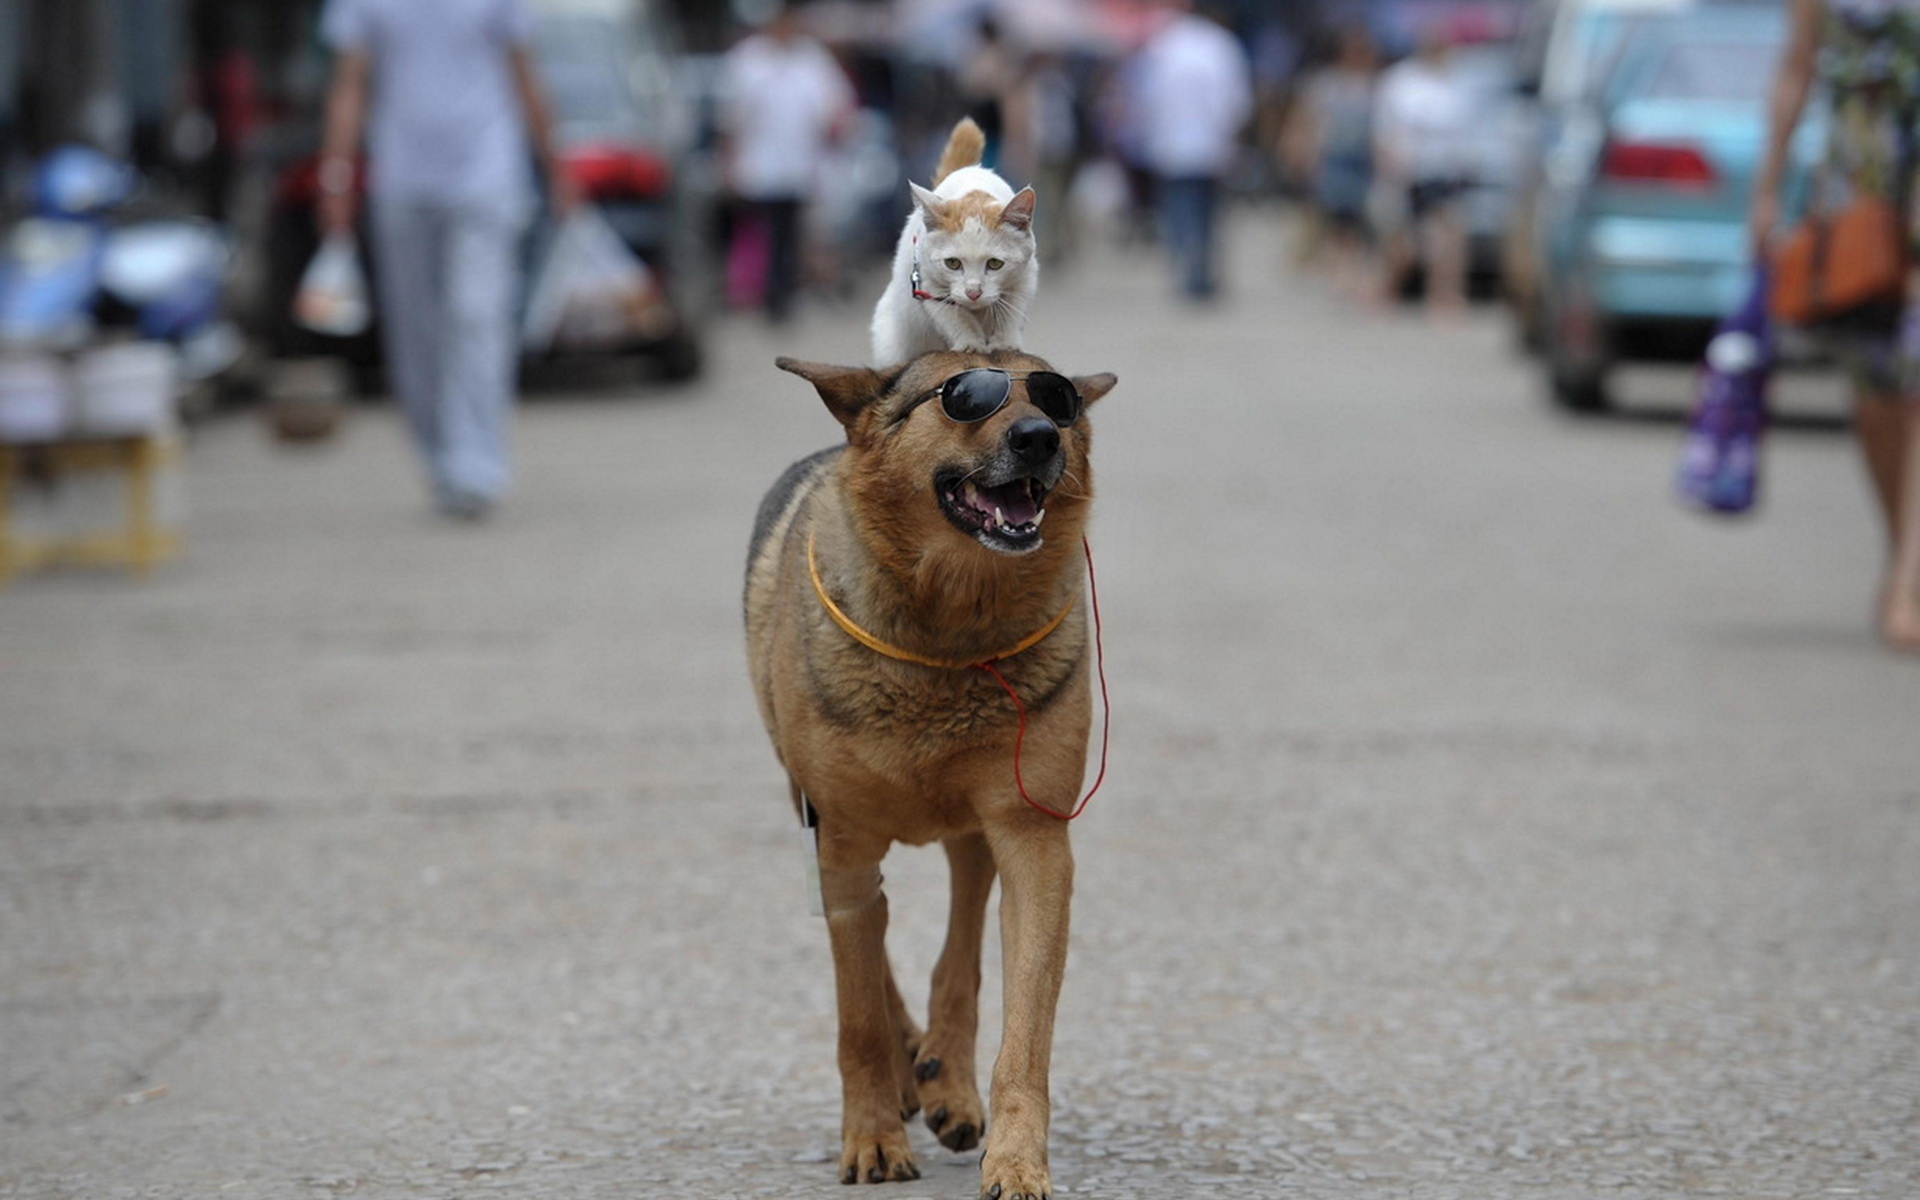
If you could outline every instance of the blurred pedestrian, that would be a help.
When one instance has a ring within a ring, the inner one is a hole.
[[[1306,85],[1301,107],[1303,151],[1321,243],[1335,285],[1357,299],[1367,290],[1368,198],[1373,176],[1373,109],[1378,76],[1378,53],[1367,31],[1357,27],[1342,34],[1336,61],[1314,74]]]
[[[1141,150],[1147,165],[1156,175],[1165,240],[1173,259],[1179,285],[1188,298],[1207,299],[1215,294],[1218,284],[1215,248],[1220,186],[1236,159],[1240,135],[1253,108],[1248,58],[1239,40],[1219,23],[1193,12],[1192,0],[1163,0],[1168,11],[1166,22],[1142,50],[1134,78],[1133,117],[1138,122]]]
[[[1790,42],[1778,69],[1772,98],[1770,135],[1752,200],[1751,231],[1757,255],[1765,255],[1779,218],[1779,198],[1792,135],[1817,79],[1830,100],[1825,169],[1840,187],[1817,188],[1818,199],[1836,203],[1843,196],[1878,195],[1892,202],[1910,239],[1916,188],[1916,123],[1920,121],[1920,0],[1792,0]],[[1879,329],[1834,332],[1829,341],[1849,369],[1855,394],[1854,425],[1892,549],[1878,612],[1880,631],[1890,645],[1920,653],[1920,306],[1909,290],[1903,315]]]
[[[762,27],[728,52],[722,64],[722,160],[728,188],[741,204],[741,217],[758,224],[769,245],[762,297],[768,319],[779,322],[790,318],[802,276],[803,211],[817,187],[817,172],[829,146],[842,134],[855,112],[855,95],[844,71],[825,47],[802,31],[797,10],[783,4]]]
[[[1128,245],[1150,243],[1157,238],[1154,215],[1157,209],[1154,174],[1147,162],[1144,121],[1141,110],[1141,84],[1144,53],[1136,52],[1100,69],[1094,89],[1094,115],[1101,147],[1120,176],[1122,204],[1120,230],[1121,240]]]
[[[1081,144],[1079,96],[1075,81],[1059,54],[1042,51],[1031,56],[1006,104],[1007,136],[1002,171],[1012,177],[1029,179],[1039,196],[1034,225],[1035,244],[1046,247],[1049,268],[1055,268],[1072,257],[1071,195]]]
[[[956,80],[966,115],[971,116],[986,136],[987,146],[981,165],[994,169],[999,168],[1007,134],[1007,111],[1011,96],[1021,83],[1022,66],[1019,55],[1004,36],[998,22],[991,15],[980,17],[975,43],[961,65]]]
[[[1379,184],[1377,208],[1383,219],[1384,295],[1389,299],[1397,295],[1418,260],[1425,266],[1428,309],[1441,314],[1456,314],[1465,306],[1468,238],[1461,202],[1471,183],[1468,144],[1473,111],[1469,82],[1456,73],[1451,38],[1437,24],[1424,32],[1415,55],[1387,69],[1380,81],[1374,116],[1374,170]]]
[[[370,155],[368,191],[380,316],[389,371],[444,513],[468,519],[484,516],[500,500],[510,481],[509,441],[517,351],[514,322],[520,290],[518,242],[532,207],[529,149],[545,174],[551,208],[564,215],[575,205],[575,193],[555,157],[549,115],[528,48],[532,20],[519,0],[329,0],[322,17],[322,35],[336,52],[320,164],[320,224],[327,233],[350,231],[356,218],[355,166],[364,127]]]

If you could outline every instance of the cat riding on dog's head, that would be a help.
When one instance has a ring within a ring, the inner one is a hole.
[[[937,167],[932,191],[913,183],[914,207],[899,238],[889,283],[876,308],[872,325],[873,362],[896,365],[937,350],[991,351],[1021,348],[1028,310],[1037,288],[1039,265],[1031,226],[1036,198],[1030,187],[1016,193],[1000,175],[980,164],[985,147],[984,134],[970,118],[956,124]]]

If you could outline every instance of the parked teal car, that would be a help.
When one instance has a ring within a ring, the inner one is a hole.
[[[1713,5],[1635,20],[1595,98],[1575,117],[1548,169],[1542,217],[1541,347],[1554,400],[1571,409],[1594,410],[1608,406],[1607,375],[1623,359],[1697,359],[1715,322],[1743,301],[1754,277],[1747,223],[1751,189],[1765,142],[1769,89],[1787,32],[1783,5]],[[1790,189],[1802,187],[1820,134],[1809,126],[1797,134]]]

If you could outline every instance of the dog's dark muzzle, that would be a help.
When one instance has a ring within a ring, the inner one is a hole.
[[[1049,466],[1060,455],[1061,441],[1058,427],[1049,419],[1042,417],[1022,417],[1009,427],[1005,436],[1006,447],[1016,461],[1024,467],[1036,470]]]

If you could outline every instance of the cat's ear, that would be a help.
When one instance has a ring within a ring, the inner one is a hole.
[[[1022,231],[1029,230],[1033,215],[1037,196],[1031,187],[1025,187],[1005,204],[999,217],[999,222]]]
[[[828,409],[843,425],[850,428],[863,410],[880,398],[885,390],[885,378],[876,371],[862,367],[845,367],[799,360],[783,356],[776,359],[775,365],[780,369],[799,376],[812,383]]]
[[[1073,376],[1071,381],[1082,400],[1084,406],[1090,406],[1113,389],[1118,384],[1117,376],[1111,373],[1103,373],[1089,376]]]
[[[909,181],[911,192],[915,203],[925,210],[928,216],[937,220],[945,215],[947,202],[932,191]]]

